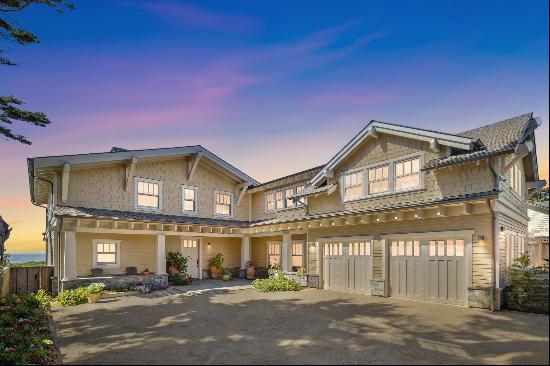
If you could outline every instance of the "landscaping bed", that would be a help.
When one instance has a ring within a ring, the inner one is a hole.
[[[36,294],[31,294],[24,297],[14,296],[0,297],[0,364],[37,364],[52,365],[58,363],[58,357],[50,324],[50,318],[51,314],[49,302],[51,298],[43,290]]]

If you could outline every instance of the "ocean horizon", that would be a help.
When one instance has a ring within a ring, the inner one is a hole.
[[[7,252],[5,253],[9,255],[9,260],[12,264],[16,264],[28,262],[33,261],[45,261],[46,259],[46,253],[44,252],[21,252],[17,253],[13,252]]]

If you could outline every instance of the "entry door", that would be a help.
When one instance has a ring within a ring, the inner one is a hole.
[[[181,251],[182,255],[188,257],[188,269],[187,271],[190,276],[194,278],[199,278],[199,250],[198,239],[182,239],[181,246]]]
[[[466,242],[462,239],[442,239],[435,238],[426,240],[403,239],[390,241],[391,250],[390,279],[391,296],[422,301],[459,305],[467,305],[467,265]]]
[[[327,242],[323,244],[324,248],[323,278],[324,282],[324,288],[331,290],[370,294],[370,282],[372,270],[371,240],[350,240],[352,239],[333,242]]]

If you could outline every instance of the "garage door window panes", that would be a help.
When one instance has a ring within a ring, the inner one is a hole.
[[[420,242],[412,240],[401,240],[399,241],[392,241],[391,250],[392,256],[403,256],[416,257],[420,256]]]
[[[464,257],[464,251],[465,241],[461,239],[455,240],[431,240],[429,243],[429,256],[434,257]]]
[[[343,243],[328,243],[326,244],[325,245],[325,255],[330,256],[342,256],[343,254]]]
[[[370,256],[371,254],[371,249],[370,242],[351,242],[349,243],[348,244],[348,256]]]

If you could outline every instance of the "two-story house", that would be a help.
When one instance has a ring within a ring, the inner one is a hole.
[[[128,280],[127,267],[136,267],[138,272],[148,269],[155,273],[140,280],[166,281],[166,253],[177,250],[190,257],[189,273],[196,278],[208,277],[208,260],[218,252],[225,256],[224,268],[238,271],[251,259],[258,269],[277,264],[286,272],[302,268],[320,288],[467,306],[499,308],[499,290],[506,286],[506,269],[526,247],[528,194],[545,185],[538,177],[534,131],[540,123],[530,113],[458,134],[453,134],[372,121],[324,165],[264,183],[260,183],[201,146],[139,150],[113,148],[111,152],[29,158],[28,165],[31,199],[35,204],[47,207],[46,240],[49,260],[55,267],[55,279],[63,289],[98,279],[92,276],[92,269],[102,268],[102,281]]]

